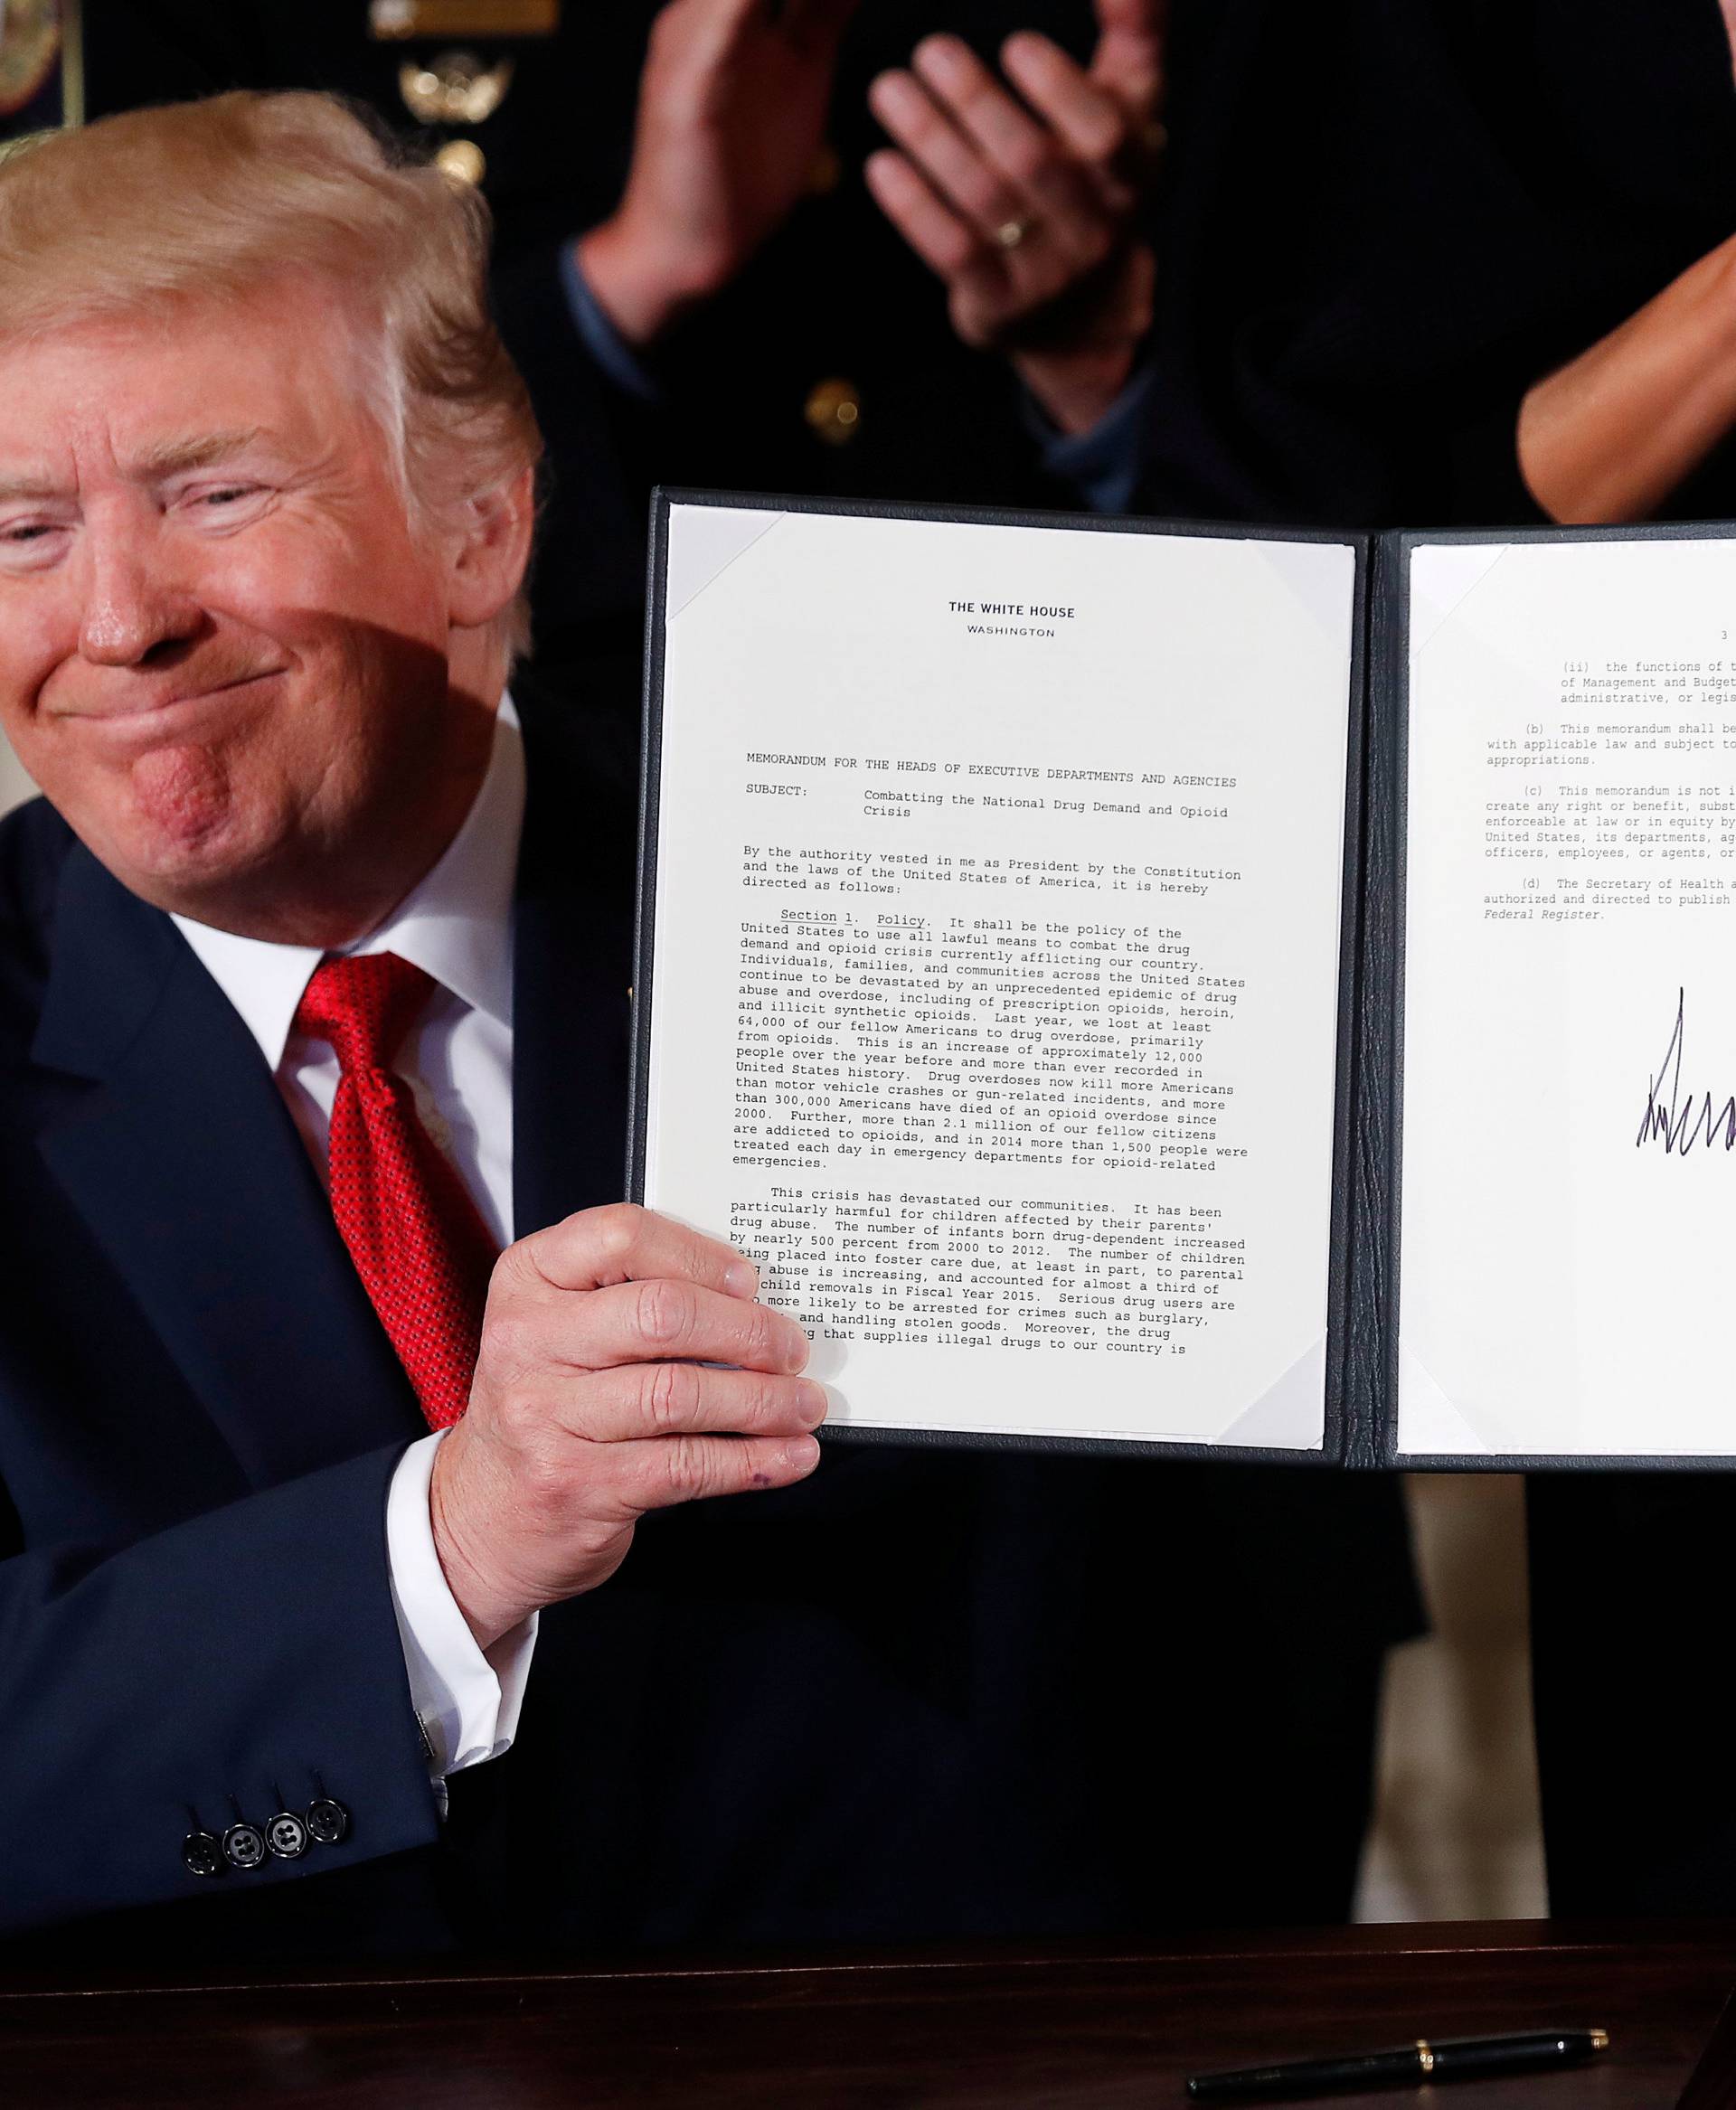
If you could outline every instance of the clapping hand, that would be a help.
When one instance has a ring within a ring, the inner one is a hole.
[[[881,74],[871,88],[871,108],[897,145],[872,155],[864,171],[873,194],[908,242],[948,285],[952,326],[967,345],[1006,352],[1030,391],[1062,429],[1080,432],[1097,421],[1126,383],[1150,320],[1156,274],[1155,255],[1138,230],[1137,205],[1159,143],[1165,0],[1095,0],[1099,35],[1089,69],[1033,31],[1012,34],[1002,48],[1003,82],[956,36],[934,35],[918,46],[910,68]]]
[[[691,308],[721,291],[790,213],[806,190],[822,146],[840,39],[860,0],[788,0],[777,9],[767,0],[672,0],[656,18],[641,83],[632,159],[624,195],[611,218],[579,240],[578,258],[588,282],[628,344],[646,346]]]

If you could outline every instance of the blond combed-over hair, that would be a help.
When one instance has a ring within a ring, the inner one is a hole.
[[[271,282],[303,275],[334,287],[356,322],[379,417],[409,508],[424,518],[510,482],[539,461],[543,447],[527,391],[492,322],[486,289],[492,218],[480,193],[402,155],[372,119],[324,93],[239,91],[108,117],[84,128],[52,135],[0,165],[0,343],[42,337],[81,323],[250,297]],[[502,620],[504,636],[515,650],[526,643],[523,598]]]

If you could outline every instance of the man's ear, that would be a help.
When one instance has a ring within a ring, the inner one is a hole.
[[[463,501],[454,528],[448,572],[449,619],[458,627],[481,627],[490,623],[509,605],[521,588],[529,561],[534,522],[534,470],[528,466],[518,476]]]

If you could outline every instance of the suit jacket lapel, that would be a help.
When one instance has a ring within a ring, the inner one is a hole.
[[[93,1080],[97,1088],[42,1134],[45,1161],[154,1325],[255,1484],[268,1485],[420,1430],[413,1397],[336,1232],[329,1205],[255,1041],[165,914],[137,900],[81,847],[70,853],[59,896],[52,979],[33,1053],[40,1064]]]
[[[630,740],[612,687],[603,686],[598,701],[583,707],[546,692],[520,674],[513,683],[526,746],[527,795],[514,926],[514,1231],[522,1237],[580,1209],[621,1200],[627,1192],[625,1110],[627,1105],[637,792],[629,767]]]
[[[512,687],[525,739],[527,789],[514,924],[514,1183],[515,1235],[525,1236],[580,1209],[621,1200],[627,1192],[626,1135],[637,810],[632,735],[622,702],[637,693],[637,660],[625,657],[593,674],[590,695],[581,704],[515,672]],[[523,1763],[559,1764],[548,1792],[586,1807],[607,1807],[637,1738],[654,1663],[659,1615],[655,1584],[637,1550],[603,1591],[547,1613],[539,1647],[559,1669],[532,1684]],[[621,1855],[613,1841],[598,1844],[599,1893],[620,1879]]]

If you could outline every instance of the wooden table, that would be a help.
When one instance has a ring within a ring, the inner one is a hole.
[[[1099,1948],[625,1968],[526,1966],[242,1977],[192,1984],[0,1985],[0,2100],[11,2110],[121,2105],[193,2110],[203,2104],[353,2105],[382,2110],[601,2110],[702,2104],[709,2110],[880,2110],[931,2105],[949,2110],[1157,2110],[1182,2103],[1188,2071],[1446,2035],[1547,2026],[1608,2026],[1614,2049],[1597,2068],[1445,2092],[1382,2092],[1336,2100],[1382,2106],[1454,2104],[1482,2110],[1669,2110],[1695,2065],[1736,1974],[1736,1925],[1576,1930],[1505,1922],[1202,1938],[1141,1951]]]

